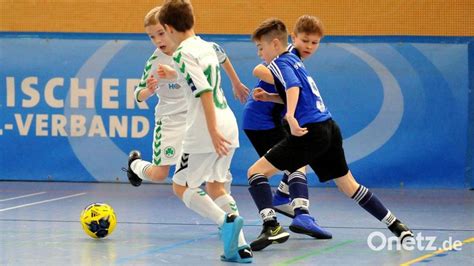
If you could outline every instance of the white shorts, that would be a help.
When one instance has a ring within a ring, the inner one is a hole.
[[[176,165],[176,169],[173,178],[173,182],[183,186],[187,186],[191,188],[197,188],[206,182],[217,182],[224,183],[232,181],[232,176],[229,171],[233,155],[234,155],[235,149],[230,149],[228,156],[219,157],[217,153],[201,153],[189,154],[183,153],[180,164]]]
[[[178,163],[181,155],[184,136],[186,132],[186,111],[178,114],[157,117],[154,129],[152,148],[152,163],[157,166],[164,165],[174,165]]]

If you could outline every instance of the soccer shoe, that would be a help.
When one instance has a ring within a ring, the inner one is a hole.
[[[414,236],[413,232],[404,224],[399,220],[397,218],[388,228],[389,230],[399,238],[401,244],[405,239],[410,237],[413,238]]]
[[[224,261],[230,262],[245,263],[251,263],[253,260],[253,254],[250,247],[251,246],[245,245],[244,246],[238,247],[238,253],[234,256],[230,258],[228,258],[223,255],[221,255],[221,260]]]
[[[238,256],[238,238],[244,222],[242,217],[238,216],[234,214],[226,214],[224,223],[221,227],[221,239],[224,245],[224,258],[232,258]]]
[[[285,242],[289,239],[289,233],[284,230],[282,226],[278,224],[279,225],[273,226],[264,226],[259,236],[250,244],[252,251],[258,251],[263,249],[272,244],[284,243]]]
[[[273,197],[273,207],[275,211],[288,217],[293,218],[295,217],[293,206],[291,206],[291,199],[279,195],[275,193]]]
[[[140,186],[142,182],[142,179],[138,177],[138,175],[133,172],[131,168],[131,164],[134,160],[139,159],[141,159],[141,155],[139,151],[135,150],[132,150],[129,155],[128,160],[128,167],[127,169],[123,168],[123,170],[127,172],[127,176],[131,184],[136,187]]]
[[[300,214],[295,217],[292,222],[289,228],[293,232],[301,234],[305,234],[313,237],[319,239],[330,239],[332,238],[332,234],[321,227],[317,224],[314,218],[308,214]]]

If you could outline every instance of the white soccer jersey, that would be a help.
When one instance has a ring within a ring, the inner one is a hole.
[[[211,44],[216,53],[219,63],[222,64],[227,60],[227,55],[221,46],[216,43],[212,42],[209,42],[209,44]]]
[[[230,147],[235,148],[239,147],[237,122],[235,117],[227,102],[221,87],[220,63],[225,61],[225,57],[221,62],[216,54],[222,49],[216,49],[216,44],[207,42],[196,36],[189,38],[182,42],[173,55],[179,74],[185,78],[187,82],[187,87],[185,91],[188,107],[186,124],[187,130],[183,144],[183,153],[207,153],[215,151],[207,126],[204,110],[201,102],[200,95],[205,92],[209,91],[212,93],[216,116],[217,128],[224,137],[231,142]]]
[[[141,90],[146,89],[146,80],[153,74],[158,81],[158,84],[154,94],[158,97],[158,102],[155,108],[155,119],[161,116],[171,115],[187,111],[186,100],[184,90],[186,86],[186,80],[182,77],[180,77],[176,80],[172,80],[158,79],[156,71],[159,64],[173,66],[173,62],[172,57],[165,54],[160,50],[156,49],[145,65],[144,71],[140,82],[135,91],[135,98],[138,102],[138,95]]]

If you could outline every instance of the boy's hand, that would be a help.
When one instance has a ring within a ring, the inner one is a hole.
[[[250,91],[244,84],[239,82],[238,84],[233,84],[233,90],[234,98],[239,100],[242,103],[240,104],[244,104],[246,101]]]
[[[147,89],[152,93],[154,93],[157,88],[158,80],[154,78],[153,73],[146,81]]]
[[[298,121],[292,116],[287,116],[287,120],[290,127],[291,133],[294,136],[300,137],[308,133],[308,132],[307,128],[301,128],[299,125]]]
[[[254,89],[252,93],[253,99],[257,101],[269,101],[269,95],[266,91],[259,87],[258,87]]]
[[[159,78],[164,79],[173,80],[177,78],[177,73],[175,69],[167,65],[159,64],[158,68],[157,69],[157,73]]]
[[[229,152],[228,144],[229,145],[232,143],[226,139],[222,136],[218,130],[214,130],[216,131],[211,132],[211,137],[216,153],[218,153],[219,156],[226,156]]]

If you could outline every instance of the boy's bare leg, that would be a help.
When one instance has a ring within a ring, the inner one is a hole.
[[[128,169],[126,169],[128,178],[130,183],[134,186],[141,186],[142,180],[146,180],[154,182],[158,182],[163,181],[168,177],[169,173],[170,165],[162,165],[160,166],[154,165],[150,162],[141,159],[141,154],[135,150],[130,152],[128,163]]]
[[[401,242],[407,237],[413,237],[413,234],[407,226],[406,226],[391,213],[389,209],[385,207],[375,194],[365,187],[357,182],[349,170],[347,174],[334,180],[339,190],[349,197],[355,200],[359,205],[376,218],[386,224],[391,231],[398,237],[399,237]]]

